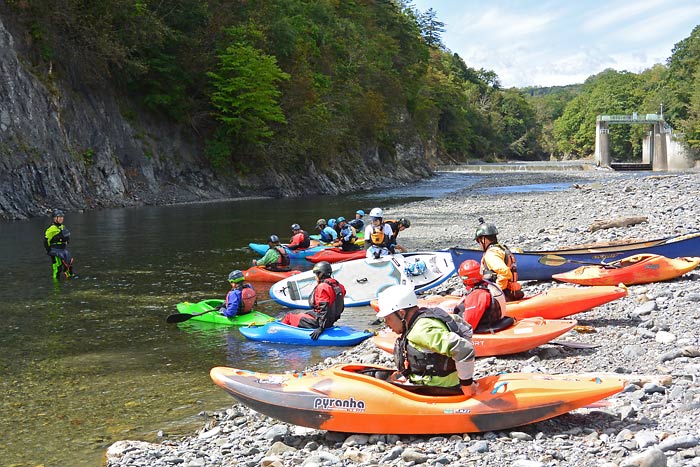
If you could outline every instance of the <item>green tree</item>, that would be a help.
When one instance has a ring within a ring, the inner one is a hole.
[[[286,123],[285,117],[279,104],[281,92],[278,86],[278,82],[289,79],[289,75],[285,73],[277,66],[276,59],[247,44],[237,42],[227,47],[219,56],[219,65],[217,71],[207,73],[211,80],[214,90],[211,95],[211,101],[216,111],[216,118],[223,123],[226,134],[230,136],[236,144],[254,146],[273,135],[270,123]]]

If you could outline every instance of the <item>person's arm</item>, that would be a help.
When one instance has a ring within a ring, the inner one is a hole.
[[[254,264],[258,266],[265,266],[269,264],[277,262],[279,254],[274,248],[269,248],[261,259],[257,260]]]
[[[238,289],[232,290],[228,293],[228,303],[226,307],[223,311],[223,315],[230,319],[236,316],[238,312],[239,306],[241,299],[241,291]]]
[[[465,395],[472,395],[474,390],[473,383],[474,364],[475,354],[472,342],[471,335],[465,338],[448,330],[445,324],[436,319],[421,319],[412,330],[410,336],[412,343],[429,350],[450,357],[454,359],[460,384]],[[460,316],[453,316],[454,320],[461,320]]]
[[[512,278],[512,273],[505,262],[505,252],[499,248],[489,248],[484,254],[484,261],[487,267],[492,271],[497,274],[497,278],[495,282],[504,291],[507,287],[508,283]]]

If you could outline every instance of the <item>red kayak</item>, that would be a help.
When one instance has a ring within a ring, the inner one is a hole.
[[[302,271],[297,270],[293,270],[285,272],[271,271],[261,266],[254,266],[242,272],[243,273],[245,280],[252,282],[277,282],[296,274],[298,274]]]
[[[365,258],[367,252],[363,249],[352,251],[344,251],[340,248],[332,247],[323,250],[313,255],[305,257],[307,260],[313,263],[317,263],[321,261],[325,261],[332,263]]]

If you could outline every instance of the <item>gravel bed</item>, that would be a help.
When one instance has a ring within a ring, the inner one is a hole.
[[[607,399],[602,407],[581,409],[553,419],[505,431],[445,436],[352,435],[308,429],[282,423],[235,403],[227,410],[205,414],[207,421],[198,433],[184,439],[150,443],[139,441],[119,441],[108,448],[107,467],[298,466],[449,466],[576,467],[586,466],[617,467],[700,466],[700,273],[697,269],[673,281],[629,287],[629,296],[572,317],[595,332],[567,334],[566,339],[601,344],[599,348],[586,350],[550,345],[512,356],[477,359],[476,376],[501,372],[576,373],[593,372],[617,374],[628,382],[624,392]],[[653,239],[700,230],[700,174],[695,172],[644,176],[599,170],[572,172],[536,172],[485,174],[482,182],[446,197],[410,203],[387,211],[386,217],[403,216],[412,220],[412,227],[401,233],[400,242],[412,250],[433,250],[456,246],[471,247],[479,216],[498,225],[500,242],[525,250],[552,249],[588,243],[632,239]],[[368,341],[328,360],[309,370],[350,361],[391,365],[390,357]],[[591,231],[589,227],[597,220],[645,216],[648,221],[632,226]],[[492,188],[551,183],[564,184],[565,190],[545,192],[498,191]],[[561,285],[548,282],[524,282],[526,295]],[[458,279],[452,278],[436,291],[459,287]]]

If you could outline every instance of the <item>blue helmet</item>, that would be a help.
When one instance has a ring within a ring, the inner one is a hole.
[[[343,216],[339,216],[336,221],[337,223],[344,222],[346,220]]]
[[[55,209],[54,211],[53,209],[52,216],[53,218],[58,217],[64,217],[64,213],[63,211],[59,209]]]
[[[360,209],[361,210],[357,210],[356,213],[357,214],[361,215],[359,216],[364,216],[365,214],[365,212],[364,211]]]
[[[332,218],[328,220],[328,226],[332,228],[334,227],[337,221],[333,218]]]

